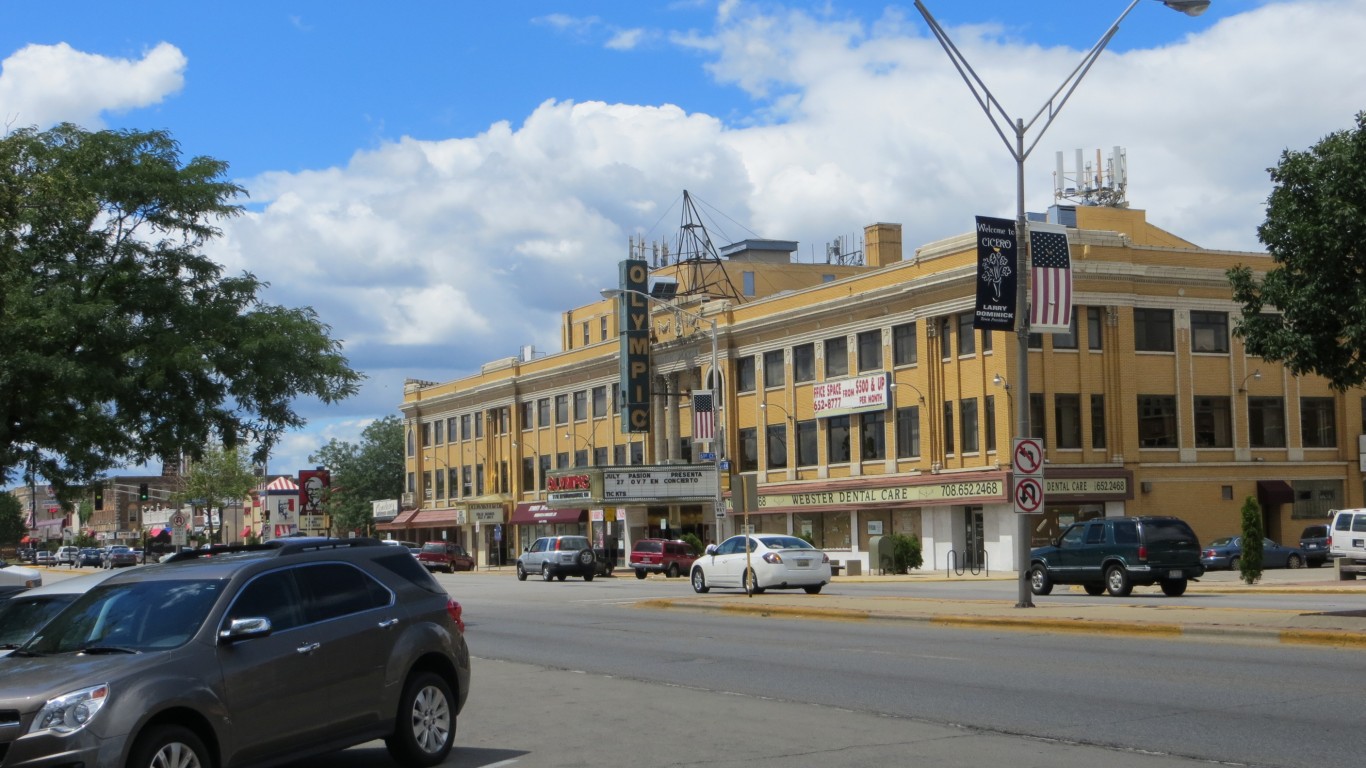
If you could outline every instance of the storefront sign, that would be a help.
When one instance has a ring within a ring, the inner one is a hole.
[[[372,501],[372,517],[379,520],[391,519],[397,516],[398,512],[398,501],[394,499]]]
[[[650,431],[650,317],[648,293],[649,263],[643,260],[624,260],[619,263],[620,287],[624,292],[618,297],[618,330],[620,341],[619,358],[620,387],[623,394],[620,405],[621,429],[622,433],[642,433]]]
[[[682,500],[701,501],[714,499],[717,491],[717,474],[715,465],[679,465],[667,467],[636,467],[629,470],[603,470],[602,498],[618,504],[662,500]]]
[[[1065,496],[1081,496],[1126,495],[1129,489],[1127,477],[1087,477],[1085,478],[1071,478],[1049,479],[1045,480],[1045,493],[1046,497]]]
[[[504,520],[503,508],[499,506],[491,507],[471,507],[470,512],[476,524],[501,524]]]
[[[910,486],[852,489],[790,494],[767,494],[758,496],[758,508],[819,507],[853,505],[897,505],[916,506],[928,503],[953,502],[951,503],[1001,501],[1005,499],[1005,481],[999,478],[992,479],[938,483]]]
[[[601,470],[565,470],[551,473],[547,478],[547,503],[553,507],[558,502],[579,502],[590,499],[600,498],[600,490],[602,486]]]
[[[885,372],[816,384],[812,388],[812,406],[816,418],[823,418],[860,412],[882,410],[887,408],[889,400],[888,391],[889,378]]]

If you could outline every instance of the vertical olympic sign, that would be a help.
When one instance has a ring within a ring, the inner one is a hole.
[[[1042,440],[1035,438],[1015,438],[1013,445],[1013,482],[1012,495],[1014,503],[1014,511],[1018,514],[1036,514],[1043,511],[1044,495],[1044,456]]]
[[[620,397],[621,429],[622,433],[644,433],[650,431],[650,315],[647,296],[649,271],[648,261],[640,260],[623,260],[619,265],[620,288],[624,291],[618,296],[618,320],[620,344]]]

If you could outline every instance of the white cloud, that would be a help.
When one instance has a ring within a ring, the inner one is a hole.
[[[156,104],[182,89],[187,60],[178,48],[163,41],[138,60],[121,59],[79,52],[67,44],[26,46],[5,59],[0,74],[0,99],[6,121],[19,126],[36,125],[45,127],[67,120],[93,129],[102,126],[101,113],[122,111]]]

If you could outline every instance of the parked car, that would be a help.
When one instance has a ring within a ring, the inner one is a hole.
[[[662,573],[669,578],[675,578],[682,574],[690,573],[691,567],[697,556],[690,544],[684,541],[649,538],[636,541],[628,560],[629,567],[633,569],[637,579],[645,579],[648,573]]]
[[[116,573],[115,571],[102,572],[69,578],[16,593],[0,603],[0,657],[4,657],[39,630],[58,612],[90,588]]]
[[[83,567],[87,566],[100,567],[103,565],[103,556],[100,550],[96,548],[82,548],[77,559],[77,567]]]
[[[370,539],[291,538],[255,545],[236,545],[178,553],[168,562],[115,572],[59,612],[43,629],[3,660],[0,711],[9,715],[0,731],[0,752],[10,767],[48,765],[209,767],[289,762],[383,738],[396,765],[429,768],[447,759],[470,685],[470,658],[464,639],[460,607],[411,556]]]
[[[34,569],[16,565],[12,565],[0,559],[0,597],[34,588],[42,585],[42,573]]]
[[[1347,558],[1351,563],[1366,562],[1366,509],[1334,510],[1330,526],[1330,553],[1333,558]]]
[[[1100,595],[1103,591],[1118,597],[1127,596],[1135,585],[1150,586],[1158,583],[1166,596],[1183,595],[1190,579],[1197,579],[1204,574],[1199,541],[1189,525],[1177,517],[1152,517],[1104,518],[1075,523],[1066,528],[1050,545],[1032,549],[1029,576],[1032,593],[1047,596],[1055,584],[1081,584],[1088,595]]]
[[[140,560],[140,555],[128,546],[111,546],[105,555],[102,564],[104,568],[109,569],[137,565]]]
[[[1221,537],[1211,541],[1202,552],[1201,563],[1208,571],[1221,569],[1238,570],[1240,566],[1242,537]],[[1296,547],[1283,546],[1269,539],[1263,539],[1262,568],[1302,568],[1307,561],[1304,552]]]
[[[597,557],[587,537],[574,535],[539,537],[518,558],[515,565],[517,578],[524,581],[530,573],[540,573],[546,582],[556,578],[563,582],[570,575],[582,577],[586,581],[592,581],[598,570]]]
[[[449,542],[434,541],[424,543],[417,556],[418,560],[427,568],[431,570],[439,570],[452,573],[458,570],[465,571],[473,571],[475,567],[475,560],[462,546]]]
[[[33,564],[43,566],[51,566],[55,564],[55,556],[50,550],[40,549],[36,551]]]
[[[18,548],[16,554],[16,558],[19,563],[30,563],[34,561],[36,554],[36,550],[30,546]]]
[[[61,546],[55,554],[55,563],[59,565],[68,565],[74,567],[77,565],[80,549],[74,546]]]
[[[1306,564],[1311,567],[1319,567],[1330,559],[1329,548],[1329,527],[1325,525],[1309,525],[1302,531],[1300,539],[1300,549],[1304,552]]]
[[[787,589],[800,588],[809,594],[817,594],[831,581],[832,571],[828,555],[800,538],[784,534],[757,533],[730,537],[720,544],[708,546],[706,552],[692,563],[690,574],[692,587],[698,593],[708,593],[712,587],[743,588],[747,593],[760,594],[769,589]],[[747,557],[746,541],[750,549]]]

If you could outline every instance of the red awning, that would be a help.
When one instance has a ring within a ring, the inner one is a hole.
[[[1257,487],[1259,501],[1263,507],[1274,506],[1285,504],[1293,504],[1295,500],[1295,492],[1290,484],[1281,480],[1258,480]]]
[[[458,510],[452,508],[448,509],[431,509],[421,510],[408,521],[408,528],[429,527],[454,526],[458,523]]]
[[[410,510],[399,513],[392,521],[382,523],[378,523],[374,526],[379,530],[402,530],[409,527],[409,522],[422,510]]]
[[[587,510],[583,509],[550,509],[542,502],[524,502],[517,505],[509,521],[509,525],[530,525],[583,522],[586,518]]]
[[[29,536],[25,535],[20,539],[20,543],[29,543],[33,539]]]

